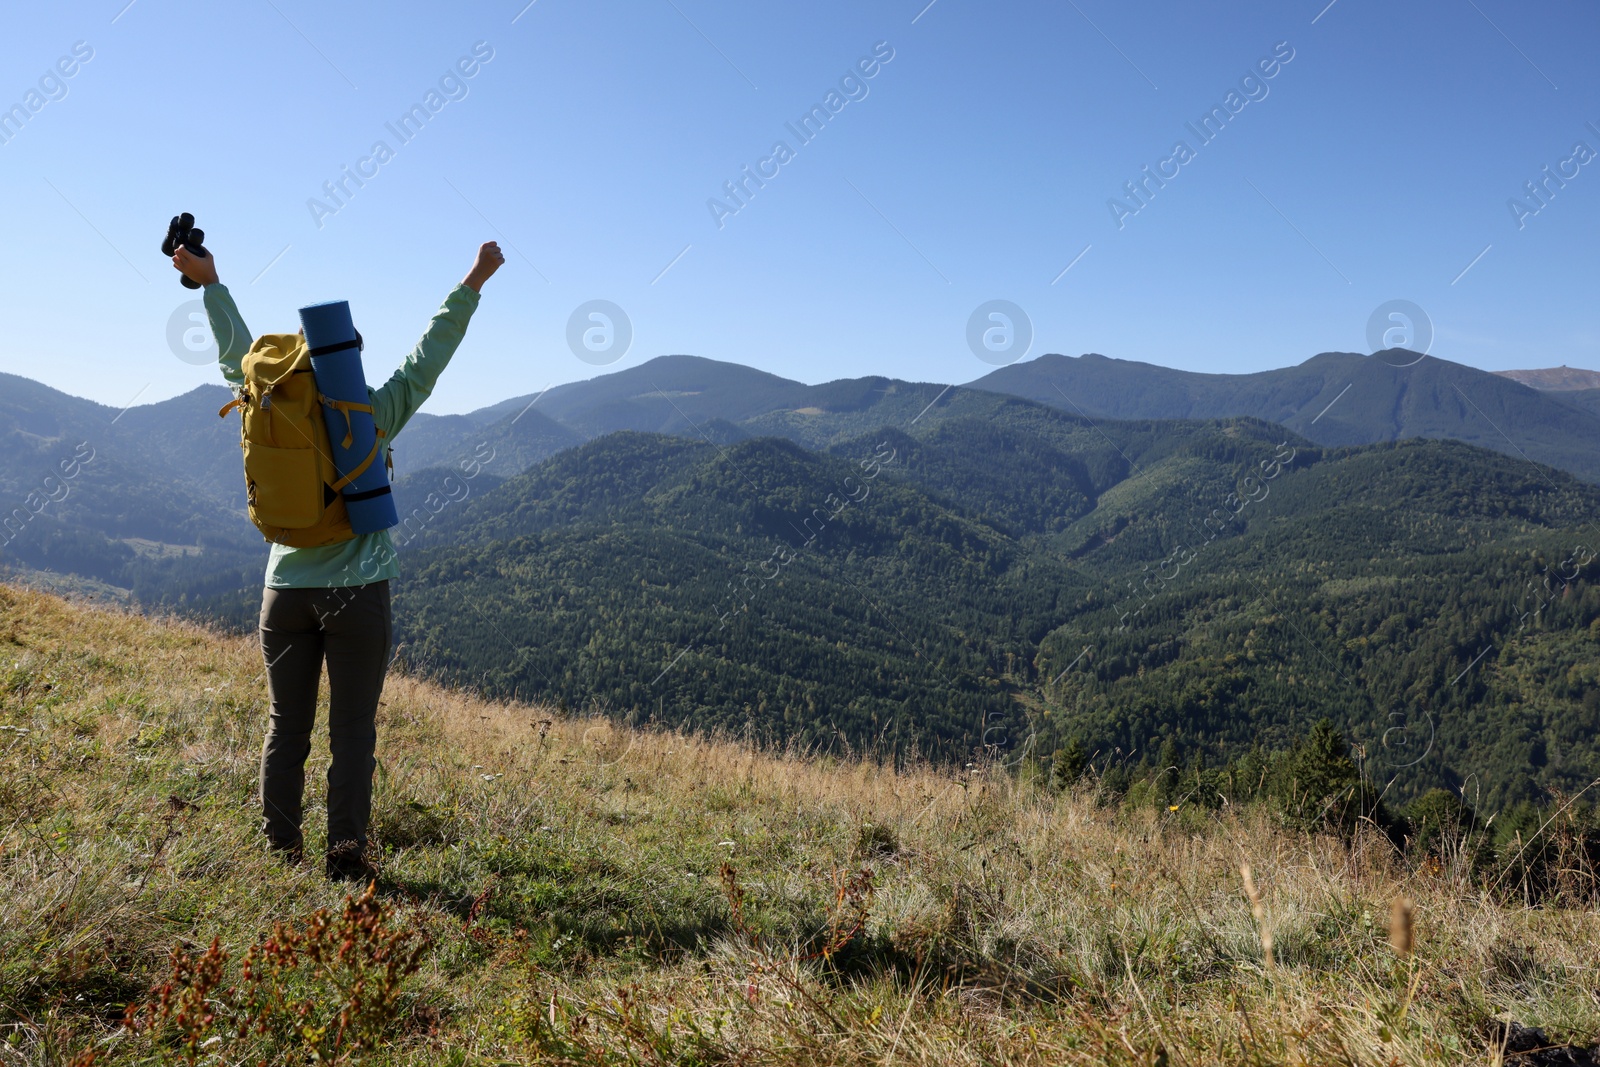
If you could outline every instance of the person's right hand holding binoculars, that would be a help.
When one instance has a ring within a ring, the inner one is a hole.
[[[202,258],[191,253],[187,248],[179,245],[172,255],[172,262],[175,268],[202,287],[218,283],[219,279],[214,255],[208,255]]]

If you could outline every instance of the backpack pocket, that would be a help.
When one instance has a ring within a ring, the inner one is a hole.
[[[281,448],[246,440],[244,444],[244,458],[249,504],[253,519],[259,524],[286,529],[302,529],[313,526],[321,519],[324,508],[324,489],[315,448]]]

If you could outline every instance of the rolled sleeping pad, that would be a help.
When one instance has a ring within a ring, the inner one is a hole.
[[[387,475],[383,443],[377,436],[355,331],[348,303],[342,300],[309,305],[298,310],[317,386],[324,400],[323,410],[335,466],[343,478],[366,465],[342,491],[352,529],[358,534],[375,533],[398,524],[398,517]]]

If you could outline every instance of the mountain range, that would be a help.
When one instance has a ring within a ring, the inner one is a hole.
[[[1322,445],[1364,444],[1420,437],[1453,439],[1558,467],[1591,481],[1600,481],[1600,422],[1589,391],[1600,393],[1600,372],[1565,367],[1489,373],[1401,349],[1368,356],[1326,352],[1295,366],[1249,374],[1203,374],[1089,354],[1076,358],[1052,354],[999,369],[962,386],[910,382],[875,376],[808,385],[744,366],[687,356],[661,356],[638,367],[514,398],[462,415],[417,414],[395,451],[400,476],[493,450],[502,473],[510,473],[580,442],[620,430],[668,433],[729,441],[751,436],[781,436],[813,449],[879,425],[908,423],[961,388],[1017,396],[1095,420],[1249,418],[1278,423]],[[231,395],[222,385],[202,386],[176,398],[119,412],[14,375],[0,374],[0,437],[10,444],[0,470],[0,492],[25,494],[30,472],[51,444],[71,437],[104,439],[162,481],[242,511],[244,495],[235,452],[236,424],[214,416]]]
[[[745,732],[805,746],[957,761],[986,748],[1024,762],[1073,743],[1105,762],[1149,761],[1158,752],[1214,763],[1256,744],[1286,744],[1317,718],[1331,718],[1392,774],[1396,795],[1472,781],[1495,804],[1576,786],[1600,769],[1592,646],[1600,636],[1591,521],[1600,502],[1597,416],[1569,401],[1585,387],[1572,375],[1535,376],[1547,389],[1398,349],[1368,357],[1331,353],[1259,375],[1203,375],[1094,356],[1045,356],[958,387],[874,377],[807,385],[741,366],[678,355],[456,416],[417,415],[395,447],[405,576],[397,588],[399,657],[414,670],[501,696],[535,696],[631,720]],[[121,413],[12,376],[0,376],[0,498],[13,518],[0,557],[15,576],[83,587],[247,627],[259,597],[262,543],[244,519],[234,424],[215,417],[229,393],[218,385]],[[86,444],[94,454],[36,515],[26,503]]]
[[[1322,445],[1364,444],[1420,437],[1453,439],[1558,467],[1590,481],[1600,481],[1600,418],[1571,395],[1404,350],[1387,350],[1370,356],[1326,352],[1293,367],[1241,375],[1203,374],[1089,355],[1074,359],[1054,354],[1002,368],[972,383],[971,387],[1020,396],[1096,418],[1213,418],[1248,416],[1278,423]]]

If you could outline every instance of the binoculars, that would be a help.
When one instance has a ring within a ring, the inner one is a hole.
[[[171,257],[180,246],[186,248],[194,255],[204,258],[210,255],[203,246],[204,231],[194,227],[195,218],[192,214],[186,212],[172,218],[167,234],[161,246],[163,255]],[[184,287],[198,290],[202,286],[185,275],[181,275],[181,282]]]

